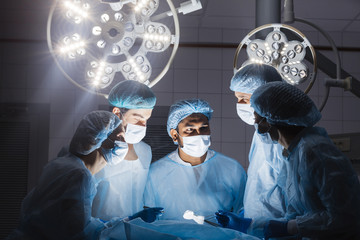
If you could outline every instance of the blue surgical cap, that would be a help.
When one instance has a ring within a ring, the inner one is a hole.
[[[182,100],[175,103],[170,107],[167,123],[167,131],[170,137],[171,137],[170,130],[172,129],[176,129],[179,123],[180,122],[185,118],[194,113],[200,113],[204,115],[210,120],[212,115],[213,110],[210,106],[209,103],[203,100],[199,99],[192,99],[188,100]]]
[[[249,64],[242,67],[235,73],[231,80],[230,89],[235,92],[239,92],[251,94],[260,86],[270,82],[279,81],[283,81],[281,76],[274,67],[264,64],[257,64]]]
[[[154,93],[149,87],[142,83],[135,81],[131,80],[127,80],[119,83],[112,88],[109,94],[108,99],[109,103],[114,107],[131,109],[153,109],[156,102],[156,98]]]
[[[261,86],[253,92],[250,102],[256,113],[265,118],[270,124],[279,125],[291,125],[309,127],[317,123],[321,118],[321,114],[311,99],[303,92],[294,86],[286,83],[278,82],[273,82]]]
[[[88,155],[89,154],[100,147],[103,141],[105,141],[112,132],[120,125],[121,121],[116,115],[110,112],[106,111],[94,111],[84,116],[84,117],[80,122],[76,131],[72,139],[70,144],[69,151],[74,154]]]

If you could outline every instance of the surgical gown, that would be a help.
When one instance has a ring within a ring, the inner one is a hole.
[[[278,177],[284,163],[284,158],[282,155],[282,151],[283,147],[279,144],[271,144],[263,143],[257,133],[255,131],[253,138],[249,154],[249,167],[247,172],[248,176],[245,190],[244,201],[244,217],[254,219],[248,230],[248,233],[259,237],[263,237],[263,227],[267,220],[273,218],[280,218],[285,216],[286,210],[284,195],[282,190],[278,184]]]
[[[38,184],[25,198],[22,205],[20,224],[17,234],[22,239],[98,239],[102,229],[105,228],[104,223],[97,219],[91,217],[91,204],[96,192],[95,183],[94,179],[90,172],[85,166],[82,160],[71,154],[66,155],[49,162],[45,167],[41,176]]]
[[[143,195],[151,161],[152,155],[150,146],[143,142],[140,142],[134,145],[135,151],[139,159],[130,161],[128,160],[122,160],[119,164],[111,166],[107,166],[101,171],[95,175],[96,180],[98,183],[97,192],[93,204],[92,212],[93,216],[107,221],[113,217],[128,217],[138,212],[143,209]]]
[[[291,220],[295,218],[298,226],[300,236],[319,239],[360,239],[359,231],[360,227],[360,186],[357,175],[352,167],[351,163],[343,154],[332,142],[323,128],[315,127],[310,127],[303,130],[292,142],[288,149],[288,157],[285,162],[287,179],[285,188],[288,201],[287,206],[287,218]]]
[[[208,157],[202,164],[194,166],[181,164],[179,162],[178,150],[174,151],[151,165],[149,176],[144,196],[145,204],[150,207],[159,206],[164,207],[164,212],[160,219],[187,221],[190,220],[184,220],[183,215],[186,210],[192,210],[196,215],[209,216],[214,216],[215,211],[222,210],[238,212],[243,208],[243,198],[246,181],[246,173],[242,166],[235,160],[212,150],[208,150]]]

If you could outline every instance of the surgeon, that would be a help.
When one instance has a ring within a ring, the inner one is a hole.
[[[349,160],[333,143],[323,128],[313,126],[320,120],[321,115],[312,100],[300,90],[286,83],[274,82],[259,87],[253,94],[250,101],[255,111],[255,123],[258,127],[258,133],[266,135],[284,147],[285,164],[286,170],[284,172],[286,180],[283,188],[286,194],[287,206],[285,218],[270,220],[265,227],[264,231],[265,239],[287,236],[294,236],[298,239],[304,238],[315,239],[360,239],[360,185],[356,174]]]
[[[246,180],[246,174],[244,169],[237,161],[209,148],[211,144],[210,133],[210,121],[213,110],[206,101],[199,99],[192,99],[175,102],[170,108],[167,123],[167,131],[174,143],[179,146],[175,151],[155,162],[151,166],[144,196],[144,200],[147,206],[153,207],[158,206],[164,207],[164,214],[160,219],[187,221],[195,221],[183,219],[185,211],[190,210],[194,215],[207,217],[212,216],[218,210],[232,211],[238,214],[243,206],[243,197]]]
[[[249,166],[247,172],[248,177],[245,190],[244,201],[244,211],[241,216],[232,213],[228,213],[221,211],[217,213],[218,223],[224,227],[240,230],[259,237],[263,237],[263,229],[266,219],[282,217],[285,213],[285,201],[281,189],[277,183],[279,173],[283,163],[282,146],[263,135],[255,131],[253,137],[249,153]],[[281,82],[282,79],[279,73],[272,67],[268,65],[255,63],[243,66],[237,71],[231,80],[230,89],[234,92],[237,99],[236,107],[238,116],[248,125],[254,125],[255,119],[254,110],[250,105],[250,100],[254,91],[259,87],[269,82]],[[244,217],[254,220],[248,229],[244,229]]]
[[[146,136],[146,124],[151,115],[156,102],[156,97],[149,87],[136,81],[128,80],[119,83],[113,87],[109,94],[108,99],[109,103],[113,107],[112,111],[122,120],[122,125],[125,129],[124,137],[120,136],[121,138],[120,144],[126,146],[128,150],[125,156],[119,157],[114,156],[116,165],[111,167],[106,167],[95,176],[99,183],[93,205],[93,216],[106,220],[116,216],[125,217],[134,214],[144,208],[143,195],[147,178],[152,155],[150,146],[141,140]]]
[[[45,167],[41,176],[38,184],[26,197],[23,202],[21,212],[21,222],[19,228],[7,239],[98,239],[103,230],[119,222],[124,220],[120,218],[113,218],[110,225],[97,218],[91,217],[91,207],[92,201],[96,192],[95,181],[93,175],[100,171],[104,166],[114,164],[113,156],[123,154],[123,149],[117,145],[119,137],[122,133],[120,125],[121,120],[114,114],[106,111],[95,111],[86,115],[80,123],[71,141],[68,153],[49,162]],[[160,213],[160,208],[144,210],[126,219],[131,219],[140,217],[149,222],[155,220],[156,215]]]

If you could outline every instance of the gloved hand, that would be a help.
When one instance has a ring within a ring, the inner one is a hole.
[[[147,208],[143,210],[138,212],[131,216],[129,216],[129,220],[131,220],[139,217],[144,221],[150,223],[156,220],[156,217],[162,213],[163,208],[159,207],[156,207],[152,208]]]
[[[230,228],[247,234],[247,230],[250,225],[252,221],[252,219],[243,217],[243,214],[237,214],[230,212],[219,210],[219,211],[215,213],[217,222],[223,227],[228,228]]]
[[[288,233],[287,227],[288,221],[282,221],[270,220],[269,222],[265,224],[264,230],[264,234],[265,240],[268,240],[269,238],[276,237],[283,237],[292,235]]]

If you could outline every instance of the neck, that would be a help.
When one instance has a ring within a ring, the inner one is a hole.
[[[85,166],[91,173],[93,175],[97,173],[105,167],[107,163],[101,154],[99,150],[96,150],[94,151],[88,155],[84,156],[81,156],[80,159],[84,162]]]
[[[285,149],[289,149],[288,148],[290,144],[294,138],[294,137],[289,136],[285,137],[285,136],[279,133],[279,137],[278,141],[280,145],[281,144]]]
[[[128,151],[124,159],[124,160],[133,161],[138,159],[138,157],[135,151],[134,145],[132,144],[128,144]]]
[[[207,155],[207,151],[203,156],[199,157],[194,157],[187,154],[179,147],[178,148],[178,153],[181,159],[185,162],[189,163],[193,166],[195,166],[201,164],[205,161]]]
[[[304,128],[299,127],[297,131],[292,131],[290,134],[290,131],[282,130],[277,129],[279,136],[279,138],[278,142],[286,149],[288,149],[290,145],[296,137],[301,131]]]

